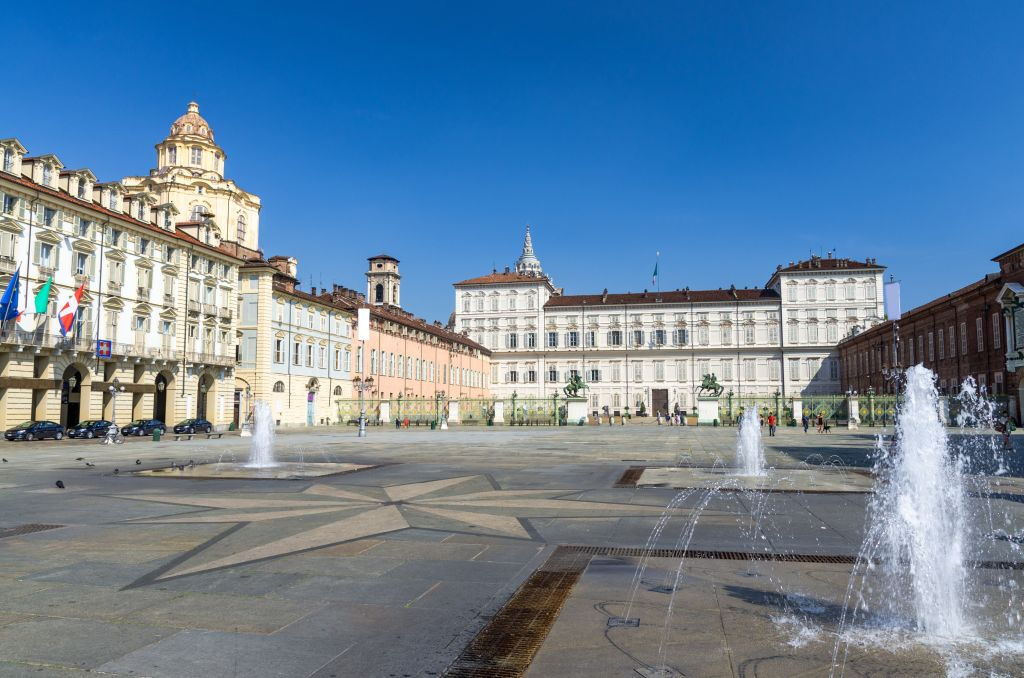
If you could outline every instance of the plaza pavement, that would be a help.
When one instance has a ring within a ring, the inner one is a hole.
[[[705,505],[685,546],[696,549],[853,556],[861,544],[866,493],[858,492],[777,492],[754,507],[742,492],[686,497],[665,514],[677,490],[670,487],[615,487],[630,467],[708,467],[732,461],[736,429],[630,426],[396,431],[377,427],[361,440],[351,428],[278,433],[278,457],[292,462],[356,464],[352,472],[298,480],[134,476],[131,472],[180,464],[245,460],[248,439],[175,441],[130,440],[121,447],[74,441],[0,444],[0,577],[0,676],[316,676],[436,676],[465,660],[464,651],[521,586],[563,546],[677,548],[699,500]],[[527,676],[628,676],[666,664],[679,676],[826,676],[833,646],[826,632],[810,638],[804,627],[787,627],[786,610],[835,616],[844,596],[850,565],[758,563],[652,557],[637,584],[638,557],[610,554],[588,556],[549,633],[541,637]],[[783,427],[776,438],[765,438],[769,466],[800,470],[830,460],[850,474],[868,468],[877,430],[821,435]],[[854,649],[844,675],[934,675],[943,669],[936,656],[920,650],[893,655]],[[1020,527],[1024,520],[1016,479],[992,506]],[[623,615],[629,599],[638,627],[609,628],[607,619]],[[1014,554],[1007,544],[993,543],[985,558],[1008,558]],[[676,572],[687,589],[675,588],[674,615],[665,616]],[[2,532],[29,524],[54,527],[24,534]],[[664,530],[651,541],[652,530],[664,514]],[[799,596],[779,602],[780,589]]]

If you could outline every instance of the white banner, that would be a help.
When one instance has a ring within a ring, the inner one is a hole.
[[[884,284],[884,300],[885,312],[888,320],[899,320],[901,317],[901,293],[900,282],[895,281]]]
[[[368,341],[370,337],[370,310],[367,308],[359,308],[357,311],[357,339],[361,341]]]

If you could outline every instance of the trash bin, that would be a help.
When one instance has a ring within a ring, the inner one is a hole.
[[[431,420],[430,425],[431,430],[436,430],[437,423],[435,420]]]
[[[159,429],[154,429],[152,436],[153,441],[158,443],[161,439],[162,431]]]

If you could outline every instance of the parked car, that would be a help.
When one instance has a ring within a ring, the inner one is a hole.
[[[174,426],[173,431],[176,434],[183,434],[181,433],[191,434],[199,432],[207,433],[211,433],[213,429],[212,423],[205,419],[201,418],[191,418],[185,420]]]
[[[146,419],[142,420],[136,420],[121,428],[122,435],[133,435],[137,436],[152,435],[154,431],[159,430],[162,435],[166,430],[166,425],[162,421],[155,419]]]
[[[85,420],[73,427],[69,427],[66,432],[69,438],[92,438],[105,436],[112,422],[105,420]]]
[[[64,436],[64,428],[58,423],[50,421],[26,421],[19,425],[8,429],[5,433],[5,438],[12,441],[17,440],[34,440],[48,438],[53,438],[60,441]]]

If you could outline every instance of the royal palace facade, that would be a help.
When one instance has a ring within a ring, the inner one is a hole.
[[[0,289],[18,272],[21,319],[5,321],[0,338],[0,426],[10,426],[27,419],[50,419],[69,427],[81,420],[104,418],[120,422],[151,417],[170,422],[199,415],[222,427],[237,419],[234,384],[238,269],[247,258],[256,257],[259,200],[223,179],[224,155],[194,103],[172,124],[170,133],[157,147],[157,166],[149,176],[102,182],[88,169],[68,169],[55,154],[31,156],[16,138],[0,139],[0,201]],[[58,296],[84,287],[72,330],[60,333],[56,318]],[[47,313],[33,314],[33,298],[50,282]]]
[[[882,281],[884,267],[869,259],[862,261],[821,256],[777,267],[763,288],[702,290],[680,289],[634,293],[565,294],[542,272],[529,229],[516,267],[455,283],[453,327],[492,350],[492,392],[497,396],[550,397],[574,375],[586,382],[590,413],[651,412],[692,409],[703,377],[711,374],[736,397],[775,395],[783,398],[840,393],[841,379],[837,345],[845,334],[883,321]]]

